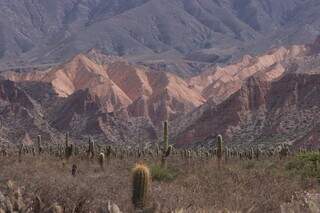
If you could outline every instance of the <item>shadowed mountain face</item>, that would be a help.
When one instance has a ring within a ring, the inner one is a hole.
[[[261,52],[273,46],[310,41],[319,33],[320,25],[318,14],[320,4],[319,0],[223,0],[179,0],[175,1],[167,0],[96,0],[80,1],[76,0],[26,1],[0,1],[0,68],[3,69],[11,65],[34,64],[62,62],[81,52],[85,52],[92,48],[97,48],[106,53],[116,54],[127,57],[131,61],[140,62],[152,67],[165,69],[186,76],[199,71],[208,63],[224,63],[245,53],[256,52]]]

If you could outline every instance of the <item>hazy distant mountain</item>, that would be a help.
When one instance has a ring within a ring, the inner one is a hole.
[[[65,61],[76,54],[94,48],[100,49],[106,53],[125,55],[128,59],[141,62],[158,68],[167,66],[178,71],[185,70],[189,72],[197,71],[200,64],[179,64],[179,59],[184,58],[191,61],[211,62],[224,62],[244,53],[264,51],[272,46],[282,45],[293,42],[298,43],[311,41],[320,31],[320,21],[319,16],[320,4],[319,0],[183,0],[52,0],[48,1],[38,0],[5,0],[0,2],[0,65],[2,69],[10,65],[49,63]]]

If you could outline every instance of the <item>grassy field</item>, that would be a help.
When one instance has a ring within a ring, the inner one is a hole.
[[[150,168],[152,176],[151,186],[148,195],[148,206],[155,206],[160,204],[160,212],[172,212],[179,209],[184,209],[184,212],[272,212],[280,212],[280,206],[285,203],[303,202],[305,192],[315,194],[319,192],[317,164],[313,163],[312,154],[305,153],[305,157],[289,156],[280,160],[278,156],[251,160],[240,160],[236,158],[231,158],[223,162],[219,170],[216,158],[196,158],[184,159],[177,155],[168,156],[167,168],[162,168],[157,157],[138,157],[112,158],[105,163],[102,169],[96,159],[89,160],[82,156],[73,156],[67,161],[54,156],[46,155],[35,156],[29,155],[22,156],[19,161],[18,154],[0,157],[0,190],[4,195],[8,194],[7,183],[9,179],[20,187],[22,197],[26,205],[32,204],[36,196],[41,197],[43,209],[50,206],[55,202],[64,208],[64,212],[72,212],[76,206],[83,206],[78,212],[105,212],[109,201],[116,204],[123,212],[134,212],[131,200],[132,194],[132,169],[136,163],[142,162]],[[71,175],[72,164],[77,166],[76,175]],[[317,152],[316,156],[320,156]]]

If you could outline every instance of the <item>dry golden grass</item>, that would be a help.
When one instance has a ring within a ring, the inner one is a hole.
[[[318,183],[311,179],[303,179],[290,175],[285,169],[286,160],[271,159],[246,161],[230,160],[219,170],[215,159],[204,160],[196,159],[189,161],[183,160],[176,155],[168,159],[168,167],[176,173],[176,177],[170,181],[153,181],[150,191],[150,207],[155,201],[160,203],[162,212],[168,212],[178,208],[183,208],[188,212],[199,212],[202,208],[204,212],[213,212],[226,208],[232,211],[245,212],[279,212],[281,204],[292,201],[294,195],[308,191],[318,191]],[[12,180],[21,187],[24,199],[31,199],[36,195],[40,196],[44,204],[48,206],[55,202],[66,208],[66,212],[71,212],[73,207],[81,201],[85,200],[84,212],[92,212],[101,207],[107,206],[107,202],[111,201],[117,204],[123,212],[132,212],[131,195],[131,171],[136,162],[143,162],[150,166],[158,162],[150,159],[111,159],[102,171],[97,161],[80,160],[80,158],[73,158],[66,163],[56,158],[47,156],[38,157],[24,156],[20,163],[17,156],[0,157],[0,191],[4,189],[5,184],[8,180]],[[78,170],[75,178],[70,174],[73,163],[77,165]]]

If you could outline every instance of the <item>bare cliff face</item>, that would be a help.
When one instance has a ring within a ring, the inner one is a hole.
[[[17,93],[15,89],[3,89],[0,95],[4,102],[24,107],[30,113],[35,113],[42,122],[46,122],[48,126],[47,133],[70,131],[78,140],[87,135],[94,135],[98,138],[113,143],[120,143],[148,141],[155,141],[164,120],[170,120],[171,140],[177,142],[177,146],[183,146],[208,143],[217,134],[223,134],[227,142],[240,144],[293,142],[306,135],[311,129],[311,120],[318,117],[318,78],[320,74],[318,39],[313,43],[306,45],[295,45],[287,47],[275,48],[263,54],[255,56],[246,56],[234,63],[223,66],[211,66],[197,76],[186,78],[182,78],[174,74],[152,69],[146,66],[129,62],[122,57],[106,55],[94,49],[84,54],[79,54],[63,64],[52,67],[48,69],[25,72],[8,71],[1,74],[6,79],[13,84],[17,84],[21,91]],[[24,136],[25,140],[34,135]]]

